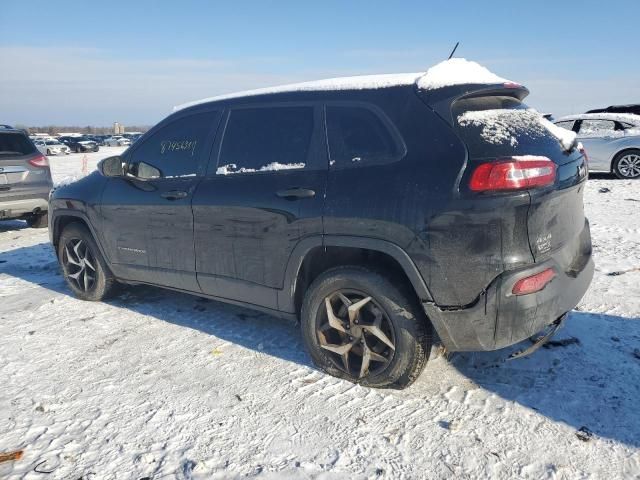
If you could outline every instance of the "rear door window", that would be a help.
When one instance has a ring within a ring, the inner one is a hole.
[[[595,137],[609,135],[613,134],[615,130],[615,122],[610,120],[605,120],[590,119],[586,120],[582,120],[580,125],[579,134],[582,137]]]
[[[177,119],[159,129],[135,149],[128,164],[128,173],[139,178],[147,179],[154,178],[170,178],[191,177],[203,174],[206,166],[204,154],[208,152],[209,143],[208,139],[220,118],[220,112],[215,111],[211,112],[200,113]]]
[[[384,121],[380,114],[362,106],[343,106],[327,105],[326,110],[326,121],[330,163],[331,167],[351,167],[393,162],[399,160],[404,154],[404,145],[388,121]]]
[[[4,156],[22,156],[29,155],[35,152],[35,148],[31,141],[23,134],[10,132],[0,133],[0,159]]]
[[[221,146],[218,167],[216,173],[221,175],[261,173],[304,168],[308,166],[315,120],[314,106],[271,106],[265,107],[239,108],[230,111]]]

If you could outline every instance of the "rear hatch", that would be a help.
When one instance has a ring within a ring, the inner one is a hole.
[[[527,190],[531,199],[527,219],[529,246],[535,262],[543,261],[565,246],[570,257],[564,264],[573,264],[585,225],[583,202],[584,185],[587,177],[585,158],[575,141],[575,134],[552,124],[521,101],[529,91],[518,85],[510,84],[495,86],[479,86],[475,89],[455,89],[458,95],[448,96],[445,91],[432,96],[434,109],[456,129],[468,150],[468,161],[461,179],[460,192],[467,191],[475,171],[482,164],[501,163],[507,165],[539,165],[551,175],[545,181],[520,184],[517,191]],[[482,192],[478,195],[510,195],[513,191],[505,190]],[[506,175],[520,175],[519,170]]]
[[[0,200],[28,198],[34,192],[48,191],[51,186],[51,179],[47,159],[36,148],[26,135],[19,131],[0,131]]]

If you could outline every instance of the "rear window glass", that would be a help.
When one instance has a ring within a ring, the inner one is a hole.
[[[35,148],[28,138],[22,134],[16,133],[8,133],[0,133],[0,156],[22,156],[31,154],[35,152]]]
[[[466,144],[472,158],[493,158],[517,155],[541,155],[556,158],[575,146],[575,133],[556,126],[515,98],[498,96],[465,99],[455,103],[453,112],[462,137]]]
[[[331,165],[342,166],[354,166],[388,162],[398,160],[402,153],[397,141],[379,116],[367,108],[348,106],[327,106],[326,111],[326,117],[329,149]]]
[[[560,127],[568,130],[572,130],[573,128],[574,121],[562,121],[555,123],[555,124]]]

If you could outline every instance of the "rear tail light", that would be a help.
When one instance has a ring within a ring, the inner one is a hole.
[[[546,286],[556,275],[556,274],[553,268],[549,268],[539,273],[522,279],[516,282],[512,290],[513,295],[524,295],[534,293],[543,290]]]
[[[581,142],[578,142],[577,149],[578,147],[579,152],[583,155],[585,162],[585,164],[588,164],[588,156],[586,150]]]
[[[29,164],[33,165],[32,166],[41,168],[50,166],[47,157],[43,155],[40,155],[29,160]]]
[[[469,185],[472,191],[481,192],[513,190],[520,190],[551,185],[555,182],[556,174],[556,164],[548,158],[543,156],[514,156],[478,165],[472,175]]]

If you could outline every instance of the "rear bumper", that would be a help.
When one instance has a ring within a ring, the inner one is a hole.
[[[15,200],[8,199],[6,200],[0,200],[0,220],[5,219],[11,219],[18,218],[31,213],[39,211],[46,212],[48,209],[48,201],[46,197],[34,197],[34,198]]]
[[[442,309],[432,303],[423,304],[425,310],[445,347],[451,351],[479,351],[494,350],[509,346],[528,338],[538,332],[575,307],[587,291],[593,277],[594,263],[591,254],[591,245],[588,224],[586,224],[579,246],[573,244],[574,255],[568,257],[566,251],[562,250],[546,261],[520,270],[507,272],[497,277],[473,305],[467,308],[455,309]],[[550,267],[554,268],[557,276],[541,291],[527,295],[516,296],[511,293],[513,286],[518,280],[540,272]]]

